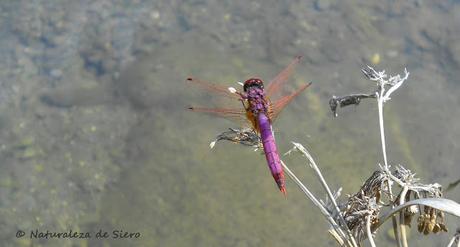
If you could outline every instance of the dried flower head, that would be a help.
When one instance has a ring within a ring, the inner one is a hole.
[[[230,127],[228,131],[223,132],[217,136],[215,140],[210,143],[210,147],[213,148],[218,141],[222,141],[223,140],[248,146],[256,148],[256,150],[262,148],[262,145],[261,140],[259,136],[253,129],[249,128],[236,129]]]

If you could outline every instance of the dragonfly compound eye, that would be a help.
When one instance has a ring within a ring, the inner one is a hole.
[[[244,82],[244,90],[246,93],[248,89],[255,86],[261,89],[265,88],[264,87],[263,82],[261,79],[257,78],[250,78]]]

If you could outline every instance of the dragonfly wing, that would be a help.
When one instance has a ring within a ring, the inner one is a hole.
[[[216,93],[223,96],[234,99],[241,99],[239,92],[231,91],[229,90],[233,90],[227,87],[212,83],[211,83],[194,78],[187,78],[187,82],[198,86],[212,93]]]
[[[267,96],[271,96],[275,94],[287,81],[289,77],[292,73],[296,66],[301,60],[302,56],[297,56],[290,64],[273,79],[270,81],[266,90]]]
[[[246,116],[246,112],[244,109],[222,108],[215,108],[193,107],[188,107],[189,110],[195,112],[201,112],[210,114],[216,116],[228,119],[241,125],[246,126],[250,123]]]
[[[313,83],[310,82],[302,86],[290,95],[287,95],[279,99],[273,103],[272,104],[272,110],[271,115],[270,117],[272,121],[276,119],[276,118],[283,109],[288,104],[296,97]]]

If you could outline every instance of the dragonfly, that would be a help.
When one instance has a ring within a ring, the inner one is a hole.
[[[240,107],[232,108],[225,107],[219,108],[193,107],[188,107],[189,111],[206,113],[236,121],[252,129],[260,138],[268,167],[280,191],[286,196],[286,191],[284,174],[274,135],[272,125],[283,109],[295,98],[311,85],[311,83],[305,83],[293,92],[287,94],[283,93],[283,88],[292,73],[301,60],[301,56],[297,56],[293,61],[276,76],[265,86],[263,81],[259,78],[254,77],[247,79],[244,83],[240,83],[242,90],[238,90],[233,87],[228,87],[194,78],[187,78],[187,82],[195,85],[213,94],[228,98],[235,102],[240,102]]]

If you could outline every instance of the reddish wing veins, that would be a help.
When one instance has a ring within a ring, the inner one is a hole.
[[[292,73],[296,66],[300,61],[302,57],[301,56],[297,56],[290,64],[273,79],[270,81],[268,85],[266,90],[266,94],[268,97],[272,96],[277,92],[278,92],[281,87],[286,83],[289,77]]]
[[[189,107],[188,109],[194,112],[201,112],[210,114],[216,116],[225,118],[243,125],[247,125],[248,124],[248,120],[246,117],[246,112],[244,109],[224,108],[214,108],[194,107]]]
[[[204,89],[208,91],[213,93],[217,93],[223,96],[225,96],[234,99],[239,99],[241,98],[239,94],[237,93],[231,93],[228,88],[223,86],[211,83],[197,79],[193,78],[187,78],[187,81]]]
[[[311,82],[302,86],[290,95],[287,95],[279,99],[273,103],[272,104],[272,109],[271,120],[274,121],[279,114],[284,108],[289,103],[302,92],[312,84]]]

